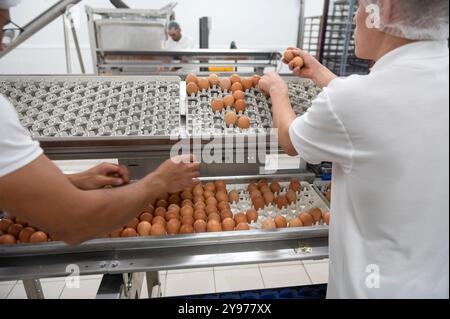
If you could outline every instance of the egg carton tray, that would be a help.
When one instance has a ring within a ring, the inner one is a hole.
[[[305,212],[313,208],[317,208],[321,209],[323,213],[329,211],[329,207],[325,200],[320,196],[314,188],[313,185],[307,182],[301,182],[302,188],[300,192],[297,192],[297,201],[281,209],[278,208],[275,204],[271,204],[258,211],[259,215],[258,221],[250,225],[251,229],[262,229],[262,223],[268,218],[273,219],[277,216],[283,216],[289,221],[294,218],[299,216],[300,213]],[[234,215],[240,212],[245,212],[253,207],[249,192],[247,190],[248,184],[232,184],[227,186],[228,191],[236,190],[239,192],[240,198],[239,202],[231,204],[231,210]],[[289,188],[289,182],[279,182],[282,188],[280,193],[275,194],[275,197],[279,195],[286,195]]]
[[[225,96],[231,94],[228,90],[223,91],[219,87],[215,86],[209,89],[187,97],[187,129],[190,134],[212,134],[210,135],[223,134],[264,133],[268,133],[273,126],[272,115],[272,101],[265,96],[258,88],[253,88],[245,92],[245,98],[247,105],[247,109],[243,112],[239,112],[239,116],[246,115],[250,120],[250,128],[245,130],[235,127],[226,125],[224,119],[227,112],[233,110],[230,106],[220,112],[213,112],[211,108],[212,99],[221,99]],[[289,95],[293,109],[297,116],[303,115],[309,108],[314,100],[321,91],[312,81],[301,79],[291,79],[286,81],[289,88]]]
[[[180,114],[180,78],[176,77],[46,77],[0,77],[0,93],[7,97],[16,108],[21,122],[31,133],[35,138],[44,137],[85,137],[168,136],[179,132],[181,123]]]

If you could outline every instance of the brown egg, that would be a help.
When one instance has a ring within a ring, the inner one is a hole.
[[[201,90],[208,90],[210,86],[209,80],[205,78],[199,78],[198,82],[198,86],[200,89]]]
[[[205,220],[199,219],[200,220],[196,220],[196,222],[194,224],[194,229],[196,233],[202,233],[206,232],[207,226],[207,224]]]
[[[41,231],[36,231],[38,232],[33,233],[30,238],[30,242],[33,243],[43,243],[48,241],[48,237],[47,234]]]
[[[217,112],[221,112],[224,108],[224,101],[221,99],[213,99],[211,104],[211,108],[214,113]]]
[[[258,197],[253,200],[253,205],[256,211],[257,209],[257,211],[264,208],[265,206],[265,201],[262,197]]]
[[[121,234],[123,230],[123,228],[119,228],[121,229],[118,229],[110,233],[109,236],[112,238],[116,238],[121,237]]]
[[[144,209],[143,213],[149,213],[153,215],[155,210],[154,206],[153,205],[149,205],[148,207]]]
[[[307,226],[312,226],[315,222],[314,223],[314,218],[308,213],[301,213],[299,218],[302,222],[304,226],[309,227]]]
[[[253,183],[251,185],[250,183],[247,189],[249,193],[250,193],[255,190],[259,190],[259,188],[257,184]]]
[[[236,231],[246,231],[250,230],[250,227],[247,222],[242,222],[244,223],[239,223],[236,227]]]
[[[169,204],[168,211],[169,212],[173,212],[180,213],[180,209],[181,210],[179,205],[175,204],[171,204],[170,206]]]
[[[266,219],[262,224],[262,229],[276,229],[277,227],[274,221],[275,220],[270,219]]]
[[[206,204],[202,201],[196,203],[194,208],[196,209],[194,210],[205,210],[206,206]]]
[[[240,201],[240,196],[238,192],[239,191],[233,190],[229,193],[229,199],[230,203],[236,203]]]
[[[6,218],[0,220],[0,231],[3,231],[1,232],[6,233],[9,227],[15,223],[10,219]]]
[[[213,220],[217,220],[215,221],[221,222],[222,219],[221,218],[219,214],[220,213],[214,213],[216,212],[212,213],[208,216],[208,221]]]
[[[133,228],[136,229],[139,223],[140,222],[138,218],[134,218],[126,224],[125,227],[129,228]]]
[[[234,104],[235,100],[233,96],[232,95],[228,95],[223,98],[224,106],[227,107],[232,107]]]
[[[227,218],[222,221],[222,229],[225,231],[233,231],[235,227],[235,221],[231,218]]]
[[[207,216],[205,212],[200,210],[194,213],[194,219],[197,220],[202,219],[200,220],[205,220],[205,221],[207,220]]]
[[[319,222],[321,221],[323,216],[320,208],[314,207],[316,208],[312,208],[308,213],[314,218],[315,223]]]
[[[222,221],[223,220],[227,218],[229,218],[233,219],[233,212],[232,214],[231,210],[223,210],[220,215]]]
[[[15,237],[9,234],[5,234],[0,236],[0,245],[3,244],[16,244],[16,240]]]
[[[274,220],[275,223],[277,228],[287,228],[287,221],[285,217],[281,216],[276,216]]]
[[[222,202],[228,202],[229,199],[226,190],[221,190],[216,193],[216,198],[219,203]]]
[[[241,77],[239,75],[235,74],[233,74],[230,78],[231,84],[238,83],[242,82],[241,81]]]
[[[302,68],[304,65],[304,60],[300,57],[295,57],[293,60],[294,67],[297,68]]]
[[[222,231],[222,227],[220,222],[216,220],[209,220],[207,224],[207,232],[220,232]]]
[[[165,216],[166,221],[170,221],[172,219],[180,219],[180,213],[175,211],[168,211]]]
[[[15,220],[15,224],[19,224],[23,226],[23,227],[27,227],[28,226],[28,222],[24,221],[25,220],[21,220],[17,218]]]
[[[34,228],[30,227],[25,227],[19,234],[19,239],[21,243],[28,243],[30,242],[30,238],[32,234],[36,231]]]
[[[258,190],[254,190],[250,192],[250,197],[253,199],[260,197],[262,197],[262,193]]]
[[[274,195],[273,193],[269,191],[270,192],[266,192],[263,194],[264,200],[267,206],[268,205],[269,205],[273,203],[275,199]]]
[[[266,193],[267,192],[271,192],[272,194],[272,191],[270,187],[266,185],[264,185],[259,189],[262,194]]]
[[[296,193],[292,190],[288,190],[287,194],[286,192],[286,197],[288,201],[289,204],[295,203],[297,201],[297,197]]]
[[[238,90],[234,92],[233,91],[233,96],[236,101],[239,100],[245,100],[245,93],[242,91]]]
[[[9,227],[7,232],[17,238],[19,235],[19,233],[25,228],[20,224],[14,224]]]
[[[247,221],[249,224],[255,222],[257,222],[259,214],[258,213],[255,209],[251,209],[246,212]]]
[[[237,225],[241,223],[245,223],[243,222],[247,223],[247,218],[246,214],[242,213],[237,213],[234,217],[234,218],[236,225]]]
[[[190,234],[194,233],[194,229],[192,225],[189,224],[185,224],[181,226],[180,230],[180,234]]]
[[[225,201],[223,201],[219,202],[218,207],[220,211],[226,210],[230,210],[231,208],[230,204],[228,202],[228,194],[227,196],[227,200]]]
[[[284,60],[288,63],[289,63],[293,60],[295,56],[293,52],[290,50],[288,50],[284,52]]]
[[[281,209],[282,209],[288,206],[288,201],[286,197],[287,196],[278,196],[275,200],[275,202],[278,208]]]
[[[198,77],[194,74],[190,73],[192,74],[189,74],[186,78],[186,82],[187,84],[192,83],[198,83]]]
[[[289,189],[293,190],[295,192],[300,192],[301,190],[301,182],[297,180],[292,180],[290,184]]]
[[[262,188],[264,185],[269,186],[269,185],[266,179],[262,179],[260,180],[259,180],[257,184],[259,188]]]
[[[149,236],[150,234],[152,225],[148,222],[145,221],[141,222],[140,222],[137,227],[137,232],[139,235],[140,236]]]
[[[175,194],[174,194],[170,196],[168,201],[170,205],[174,204],[179,205],[181,202],[180,196]]]
[[[153,221],[153,225],[158,224],[162,225],[164,227],[166,226],[166,222],[165,218],[164,218],[160,216],[155,216],[157,217],[154,217]]]
[[[255,87],[259,85],[259,81],[261,80],[261,76],[257,75],[254,75],[252,78],[253,84]]]
[[[193,198],[192,192],[190,191],[183,191],[181,195],[181,199],[184,201],[185,200],[192,200]]]
[[[324,215],[323,220],[324,220],[324,224],[329,225],[330,223],[330,212],[326,212]]]
[[[166,230],[164,226],[159,223],[157,223],[152,225],[150,234],[153,236],[160,237],[166,235]]]
[[[303,225],[302,221],[298,218],[294,218],[289,222],[289,226],[290,228],[303,227]]]
[[[211,197],[214,197],[215,199],[215,192],[209,191],[210,190],[205,190],[204,194],[204,198],[207,199]]]
[[[244,90],[243,85],[241,83],[237,82],[233,84],[232,84],[231,88],[231,92],[233,92],[234,94],[234,92],[239,90],[242,91]]]
[[[192,216],[184,216],[181,221],[182,225],[193,225],[195,221],[194,217]]]
[[[167,201],[162,199],[163,200],[159,200],[156,204],[157,207],[162,207],[166,209],[167,209],[168,205],[169,205]]]
[[[245,100],[241,99],[237,100],[236,99],[235,105],[236,106],[234,106],[237,113],[242,112],[242,113],[245,112],[246,108],[247,108],[247,104]]]
[[[201,185],[196,185],[193,189],[193,195],[196,196],[203,196],[204,190],[203,191],[203,186]]]
[[[190,206],[185,206],[181,209],[180,213],[182,217],[189,216],[193,216],[194,212],[194,209]]]
[[[217,206],[218,202],[218,201],[215,197],[211,197],[207,199],[206,202],[207,206],[209,205],[213,206]]]
[[[239,128],[244,129],[249,129],[250,127],[250,121],[248,117],[244,115],[239,118],[238,123]]]
[[[188,96],[191,96],[197,94],[199,92],[199,88],[197,84],[192,82],[188,84],[187,85],[187,92]]]
[[[181,222],[177,219],[171,219],[167,224],[167,234],[170,235],[175,235],[179,233],[181,225]]]
[[[282,189],[280,183],[278,182],[274,182],[270,185],[270,189],[271,189],[273,193],[279,193],[281,190]]]
[[[194,208],[194,205],[191,200],[187,199],[185,201],[184,199],[181,205],[182,207],[189,206],[193,208]]]
[[[161,217],[165,217],[166,212],[167,212],[165,208],[161,207],[158,207],[155,211],[155,217],[159,216]]]
[[[213,213],[219,213],[218,208],[214,205],[207,205],[205,209],[205,211],[208,216]]]
[[[230,90],[232,84],[230,80],[231,79],[225,78],[224,78],[220,80],[219,84],[220,88],[224,91],[226,91]]]
[[[227,112],[225,116],[225,124],[228,126],[234,126],[236,124],[237,120],[237,116],[235,112],[231,111],[229,112]]]
[[[121,236],[122,237],[137,237],[138,235],[138,233],[137,233],[135,228],[131,228],[129,227],[127,228],[126,228],[122,231]]]
[[[205,190],[207,191],[214,192],[215,194],[216,190],[216,187],[214,183],[210,182],[205,185]]]
[[[208,79],[211,87],[215,86],[215,85],[217,86],[220,82],[220,81],[219,77],[215,74],[211,74]]]
[[[226,190],[226,182],[223,180],[218,180],[214,182],[215,186],[216,186],[216,190]]]
[[[254,85],[253,82],[252,78],[245,78],[241,81],[244,91],[246,91],[252,89]]]

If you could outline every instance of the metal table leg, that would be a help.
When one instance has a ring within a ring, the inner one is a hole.
[[[45,299],[41,284],[39,279],[29,279],[27,280],[23,280],[23,283],[28,299]]]
[[[154,271],[156,272],[147,272],[146,275],[148,294],[149,298],[153,298],[153,293],[155,287],[156,290],[154,295],[158,298],[162,297],[161,284],[158,271]]]

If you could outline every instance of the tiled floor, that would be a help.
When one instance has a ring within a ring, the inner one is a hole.
[[[200,294],[216,293],[251,290],[269,288],[278,288],[327,283],[328,279],[328,260],[314,261],[278,263],[238,266],[191,269],[185,270],[163,271],[159,272],[162,296],[167,297]],[[64,278],[54,278],[41,280],[43,290],[46,298],[57,299],[94,299],[101,281],[101,276],[83,276],[80,281],[80,288],[71,288],[66,287]],[[25,299],[26,295],[22,282],[0,282],[0,299]],[[145,279],[140,298],[148,298],[147,285]],[[152,298],[157,297],[155,289]]]

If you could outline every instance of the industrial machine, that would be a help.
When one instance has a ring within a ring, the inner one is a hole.
[[[246,91],[248,107],[245,114],[250,118],[251,125],[248,130],[233,129],[220,124],[206,107],[212,99],[222,93],[215,86],[194,96],[186,97],[184,84],[179,77],[124,76],[116,77],[81,76],[0,76],[0,93],[8,97],[17,109],[22,123],[40,142],[47,156],[55,160],[117,158],[132,169],[134,178],[139,179],[168,158],[174,145],[181,143],[192,147],[193,152],[202,152],[218,140],[223,156],[222,161],[201,165],[202,182],[225,180],[228,191],[237,190],[241,199],[231,205],[233,213],[245,211],[252,206],[247,189],[248,183],[263,179],[280,181],[284,193],[293,177],[302,181],[297,201],[281,209],[271,205],[259,211],[260,220],[252,224],[250,231],[210,233],[200,233],[162,237],[102,238],[74,247],[56,241],[40,244],[0,245],[0,280],[23,280],[29,298],[44,298],[39,278],[97,274],[104,274],[97,298],[135,298],[139,294],[145,272],[150,296],[158,296],[158,271],[209,266],[223,266],[324,258],[328,257],[328,226],[320,223],[310,227],[263,230],[261,223],[264,218],[282,215],[288,218],[316,206],[324,212],[329,209],[322,193],[314,186],[315,176],[299,164],[294,170],[279,170],[267,164],[272,158],[283,155],[271,133],[271,102],[256,87]],[[309,81],[296,78],[285,78],[289,85],[291,100],[298,115],[304,113],[320,90]],[[236,165],[233,159],[239,155],[244,161]],[[251,149],[256,149],[261,156],[254,156]],[[259,144],[261,137],[266,144]]]

